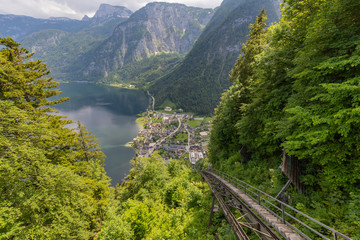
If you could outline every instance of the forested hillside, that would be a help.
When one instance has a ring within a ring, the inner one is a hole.
[[[54,114],[55,110],[50,105],[62,103],[65,99],[50,101],[46,98],[59,94],[57,89],[52,89],[58,84],[46,76],[49,72],[44,64],[39,61],[30,61],[30,54],[10,38],[0,38],[1,49],[0,54],[1,67],[0,72],[0,196],[0,239],[90,239],[100,230],[110,198],[109,180],[104,170],[103,165],[104,156],[93,136],[79,122],[77,130],[64,127],[72,120],[65,119],[61,116]]]
[[[214,109],[219,102],[222,92],[232,84],[228,80],[228,76],[240,53],[241,45],[246,39],[249,31],[248,26],[253,22],[263,7],[267,10],[270,22],[278,20],[276,1],[270,0],[226,0],[222,4],[216,11],[213,17],[197,41],[193,48],[186,57],[173,71],[166,75],[161,77],[150,89],[157,99],[157,105],[159,106],[164,102],[169,100],[185,110],[206,115],[212,114]]]
[[[201,176],[190,169],[188,161],[183,159],[173,159],[168,164],[164,164],[164,159],[159,155],[155,153],[149,158],[137,158],[132,161],[132,168],[126,182],[115,191],[115,200],[113,206],[114,210],[117,209],[114,214],[109,216],[108,220],[103,226],[102,232],[98,235],[99,239],[196,239],[200,240],[209,239],[213,239],[216,232],[221,239],[236,239],[230,227],[226,222],[221,212],[215,213],[212,226],[208,226],[211,203],[211,193],[206,183],[202,181]]]
[[[95,81],[113,74],[116,78],[114,80],[118,83],[123,77],[120,70],[123,66],[149,58],[161,54],[165,54],[178,53],[183,54],[189,51],[208,22],[213,14],[213,10],[200,8],[188,7],[182,4],[153,2],[148,4],[131,15],[127,21],[117,26],[111,36],[100,45],[79,59],[82,64],[80,77],[91,79]]]
[[[144,87],[149,79],[154,80],[167,69],[176,66],[175,71],[162,78],[150,88],[157,95],[156,102],[172,101],[185,109],[206,114],[210,112],[224,86],[230,87],[223,93],[211,126],[208,159],[216,169],[221,170],[276,196],[288,180],[279,167],[284,165],[281,156],[296,164],[301,188],[292,185],[285,193],[284,198],[289,204],[329,226],[355,239],[360,239],[360,69],[360,2],[356,0],[284,0],[281,19],[276,24],[269,26],[276,14],[273,0],[225,0],[185,61],[177,65],[181,54],[158,54],[131,64],[108,75],[115,79],[118,74],[124,74],[128,79],[135,78]],[[104,156],[94,136],[79,123],[75,129],[68,128],[71,120],[57,114],[53,106],[68,99],[48,100],[58,94],[57,84],[50,76],[45,63],[31,59],[32,55],[11,38],[0,38],[0,239],[215,239],[215,233],[222,239],[235,239],[221,212],[214,213],[212,226],[208,226],[211,201],[211,193],[198,174],[190,169],[190,162],[183,156],[165,162],[156,150],[150,157],[134,158],[131,162],[132,168],[125,181],[113,188],[103,168]],[[236,51],[238,59],[230,74],[229,85],[224,84],[225,70]],[[70,35],[57,30],[46,33],[56,37],[54,41]],[[132,34],[148,36],[142,27]]]
[[[58,30],[51,29],[38,32],[25,37],[22,43],[28,50],[35,53],[33,59],[40,59],[46,63],[51,71],[52,76],[58,80],[66,81],[67,80],[80,80],[74,76],[79,66],[83,66],[83,63],[79,62],[79,58],[98,46],[111,35],[115,27],[119,24],[127,20],[127,18],[116,18],[95,26],[74,33]]]
[[[164,75],[178,63],[191,48],[213,15],[214,10],[191,7],[174,3],[150,3],[133,13],[124,7],[118,7],[102,4],[93,18],[84,17],[81,22],[85,22],[88,27],[76,32],[63,31],[54,29],[49,29],[35,33],[24,38],[23,44],[26,48],[37,54],[33,57],[45,61],[52,71],[52,75],[55,79],[63,81],[89,81],[114,84],[133,85],[137,87],[144,87]]]
[[[51,74],[55,79],[64,81],[73,80],[82,80],[75,73],[79,71],[78,69],[84,66],[84,62],[79,62],[79,59],[90,51],[100,46],[104,40],[111,36],[116,26],[127,20],[132,13],[132,11],[124,7],[118,6],[113,6],[106,4],[101,4],[95,15],[91,18],[85,16],[82,21],[68,20],[68,22],[80,22],[82,27],[73,32],[66,29],[59,28],[43,25],[45,29],[26,36],[22,41],[23,46],[34,53],[33,59],[40,59],[45,62],[51,70]],[[33,26],[32,21],[28,25]]]
[[[252,26],[248,40],[242,49],[242,53],[230,76],[233,86],[223,94],[221,102],[216,110],[210,144],[210,160],[215,166],[277,194],[286,181],[279,168],[282,150],[294,160],[299,162],[300,180],[304,190],[303,195],[293,188],[287,191],[291,196],[291,203],[316,218],[356,239],[360,238],[359,232],[360,224],[360,190],[359,131],[360,123],[359,119],[360,43],[360,2],[352,0],[333,0],[329,1],[315,0],[298,1],[286,0],[282,8],[283,14],[279,23],[266,29],[266,15],[263,11]]]
[[[68,128],[71,120],[57,114],[52,106],[68,99],[48,100],[60,91],[55,88],[59,85],[48,76],[49,72],[43,62],[30,60],[31,54],[10,38],[0,38],[0,213],[0,239],[122,239],[214,239],[214,234],[218,232],[220,237],[226,239],[235,237],[223,218],[221,212],[214,214],[212,227],[208,227],[208,219],[211,203],[211,194],[207,185],[203,183],[201,177],[191,170],[189,161],[184,159],[175,159],[166,164],[160,156],[154,153],[150,158],[135,158],[132,162],[132,168],[126,182],[114,188],[109,186],[111,182],[104,171],[103,162],[105,157],[93,135],[86,130],[79,122],[75,129]]]

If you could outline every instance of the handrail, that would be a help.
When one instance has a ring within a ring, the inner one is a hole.
[[[321,227],[331,232],[333,238],[331,239],[337,240],[339,236],[346,240],[352,240],[352,239],[339,232],[302,212],[279,200],[251,185],[224,172],[214,169],[209,170],[212,171],[236,186],[242,191],[249,197],[260,204],[263,207],[270,211],[284,223],[293,229],[298,233],[307,239],[312,239],[307,236],[299,229],[294,226],[286,220],[286,216],[290,217],[293,220],[310,231],[314,234],[323,239],[331,240],[323,234],[311,227],[294,216],[286,210],[291,210],[298,214],[302,216]],[[273,210],[261,203],[266,202],[271,205],[275,209],[281,213],[277,215]],[[273,200],[276,203],[280,204],[280,207],[276,206],[276,205],[267,200],[269,199]],[[248,194],[252,193],[253,195]]]

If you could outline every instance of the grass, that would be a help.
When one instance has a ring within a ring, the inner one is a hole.
[[[210,122],[212,119],[212,117],[206,117],[202,120],[192,120],[188,122],[190,126],[190,127],[195,128],[198,126],[201,126],[199,125],[204,124]]]
[[[201,120],[193,120],[189,121],[189,123],[190,127],[195,128],[196,128],[196,127],[201,125],[203,121]]]
[[[145,117],[139,117],[141,118],[137,118],[136,121],[137,124],[140,130],[140,131],[144,129],[145,121]]]
[[[158,108],[163,109],[166,107],[171,107],[172,109],[176,109],[176,104],[172,102],[168,99],[166,99],[163,104]]]

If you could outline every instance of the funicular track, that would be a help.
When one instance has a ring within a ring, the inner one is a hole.
[[[316,239],[343,239],[350,240],[352,239],[325,225],[288,205],[274,198],[244,182],[224,173],[215,170],[216,174],[214,172],[204,171],[200,172],[204,179],[208,184],[213,194],[223,211],[228,222],[233,229],[235,234],[238,239],[250,239],[246,234],[245,229],[250,229],[257,235],[257,239],[285,239],[289,240]],[[303,222],[291,214],[293,211],[295,215],[303,217],[313,222],[314,225],[317,224],[321,231],[316,230]],[[299,225],[309,231],[314,235],[308,236],[298,229]],[[235,210],[239,210],[241,215],[237,220],[233,213]],[[238,221],[244,219],[248,222],[244,222]]]
[[[242,227],[244,224],[241,225],[239,221],[241,219],[236,219],[232,213],[229,208],[230,207],[240,210],[242,214],[241,218],[245,217],[250,223],[247,227],[254,230],[261,235],[261,239],[274,239],[281,240],[268,225],[254,213],[250,209],[231,189],[228,185],[223,183],[222,181],[217,178],[215,174],[208,172],[201,172],[204,179],[208,184],[216,199],[223,210],[227,220],[233,229],[235,234],[238,239],[250,239],[246,234]],[[241,232],[237,230],[241,228]],[[228,200],[226,203],[224,199]]]
[[[216,199],[220,206],[223,210],[225,217],[232,228],[236,236],[239,240],[247,240],[249,239],[245,232],[229,208],[218,190],[218,187],[215,183],[214,185],[211,177],[205,173],[201,173],[205,181],[208,183],[211,190],[213,194],[214,199],[215,199]],[[214,200],[213,200],[212,209],[214,206]]]

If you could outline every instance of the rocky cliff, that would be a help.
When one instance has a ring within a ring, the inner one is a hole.
[[[230,86],[228,78],[230,72],[239,56],[241,47],[247,38],[249,30],[249,24],[253,23],[263,7],[267,12],[269,22],[277,21],[279,10],[276,3],[279,0],[225,0],[217,10],[210,22],[192,49],[183,61],[175,70],[158,80],[154,85],[150,87],[150,91],[156,96],[158,106],[164,102],[169,100],[187,111],[191,111],[201,114],[211,114],[218,103],[221,95],[224,90]]]
[[[85,17],[81,20],[84,21],[90,21],[92,26],[104,23],[114,19],[121,18],[129,18],[133,12],[125,7],[119,6],[114,6],[107,4],[101,4],[99,8],[96,12],[94,16],[91,18],[87,17],[89,16],[83,16]]]
[[[120,68],[125,64],[140,60],[155,55],[162,53],[185,53],[189,51],[200,34],[213,15],[213,10],[190,7],[181,4],[159,3],[151,3],[136,12],[125,22],[116,27],[112,36],[105,41],[96,49],[82,59],[86,63],[86,67],[82,71],[84,77],[106,77],[110,72]]]

